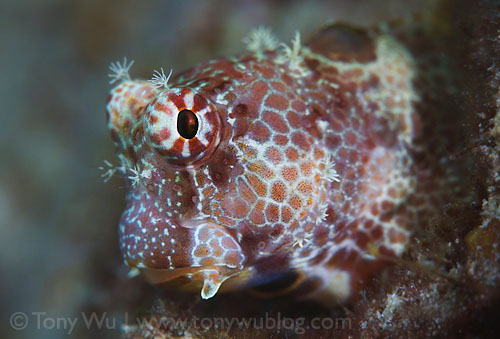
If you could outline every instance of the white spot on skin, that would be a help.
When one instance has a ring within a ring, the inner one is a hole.
[[[319,129],[324,133],[327,129],[329,126],[329,122],[328,122],[324,120],[318,120],[317,123]]]

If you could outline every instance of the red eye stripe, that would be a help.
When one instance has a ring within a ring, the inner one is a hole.
[[[186,88],[182,88],[180,92],[181,93],[170,93],[168,96],[168,100],[174,104],[177,108],[179,112],[180,111],[184,109],[186,109],[185,96],[189,95],[190,91]]]
[[[196,138],[189,140],[189,152],[192,154],[197,154],[201,152],[204,149],[205,145],[200,142],[197,138]]]
[[[189,88],[178,88],[165,91],[159,94],[155,101],[148,107],[144,124],[145,132],[152,147],[167,161],[173,165],[180,166],[194,166],[200,164],[212,154],[220,140],[220,131],[221,125],[219,116],[214,106],[207,101],[202,95],[195,93]]]
[[[183,138],[178,138],[174,143],[173,147],[170,149],[171,153],[182,153],[184,148],[184,144],[185,142]]]
[[[196,113],[201,111],[207,107],[207,103],[206,102],[202,97],[201,95],[197,94],[195,94],[194,97],[193,111],[196,115]]]

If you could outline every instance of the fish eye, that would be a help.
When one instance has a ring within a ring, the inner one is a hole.
[[[152,103],[147,108],[143,125],[146,139],[159,156],[175,167],[181,168],[198,166],[206,162],[214,152],[220,142],[221,130],[221,121],[216,107],[204,96],[188,88],[174,88],[159,93]]]
[[[195,114],[192,110],[187,109],[183,109],[183,110],[179,112],[177,119],[177,131],[183,138],[188,139],[192,139],[195,137],[198,130],[198,124],[199,126],[198,120]]]

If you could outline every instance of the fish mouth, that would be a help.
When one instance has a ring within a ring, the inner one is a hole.
[[[238,289],[248,281],[251,274],[249,269],[232,268],[224,266],[207,266],[203,267],[189,267],[170,269],[141,268],[140,271],[147,281],[156,285],[161,284],[168,288],[174,288],[187,291],[199,291],[201,288],[201,298],[206,299],[212,298],[220,289],[223,292],[232,291]]]
[[[140,234],[140,236],[124,236],[121,243],[123,255],[128,265],[139,269],[146,280],[153,284],[171,285],[180,288],[185,285],[188,290],[190,285],[201,289],[201,295],[203,299],[208,299],[214,296],[224,282],[229,282],[223,285],[233,286],[229,281],[237,281],[237,276],[246,276],[241,273],[247,269],[249,259],[245,250],[240,244],[235,230],[215,223],[210,219],[191,219],[176,221],[176,227],[167,227],[167,220],[163,220],[163,224],[157,224],[155,231],[144,235],[135,224],[125,222],[123,227],[122,234]],[[144,242],[144,247],[135,248],[137,237]],[[147,230],[155,229],[151,226]],[[145,259],[144,254],[148,255]],[[150,246],[149,250],[146,246]]]

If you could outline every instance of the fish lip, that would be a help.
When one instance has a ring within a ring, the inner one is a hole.
[[[151,278],[159,283],[169,281],[179,277],[186,276],[189,274],[194,274],[204,270],[212,270],[221,269],[231,273],[230,276],[234,276],[244,271],[244,268],[243,270],[236,267],[232,267],[225,265],[212,265],[210,266],[195,266],[179,267],[170,269],[166,268],[159,268],[143,267],[139,268],[139,269],[143,275],[144,273],[147,278]],[[166,278],[168,279],[158,279],[158,277]],[[156,282],[149,281],[154,284]]]
[[[175,287],[176,281],[180,289],[193,292],[201,290],[201,295],[203,299],[208,299],[214,296],[223,285],[222,290],[229,291],[238,289],[246,283],[247,278],[244,273],[247,269],[231,268],[220,265],[213,266],[189,267],[169,269],[164,269],[144,268],[140,269],[142,275],[148,282],[155,285],[166,284],[165,286]],[[215,281],[209,278],[209,272],[216,272],[217,279]],[[207,293],[206,286],[212,286]],[[243,279],[234,279],[242,275]],[[187,278],[183,282],[182,278]]]
[[[140,268],[141,273],[149,283],[154,284],[159,284],[168,282],[178,278],[187,276],[189,274],[193,274],[200,270],[200,267],[181,267],[169,269],[165,268],[154,268],[147,267],[143,268]]]

